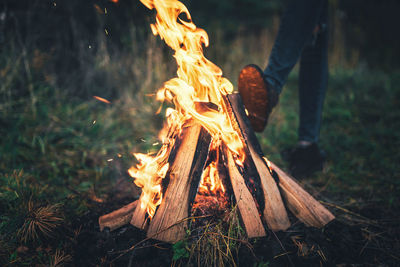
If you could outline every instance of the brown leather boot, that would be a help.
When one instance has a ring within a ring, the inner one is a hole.
[[[257,65],[251,64],[244,67],[239,74],[238,87],[239,92],[243,101],[244,105],[248,112],[248,117],[255,132],[262,132],[265,128],[268,122],[269,115],[278,102],[279,96],[277,92],[268,85],[264,79],[262,70]]]

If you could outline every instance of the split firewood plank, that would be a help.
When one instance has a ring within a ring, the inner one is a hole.
[[[226,147],[224,148],[225,164],[229,174],[232,187],[240,217],[246,231],[247,235],[249,238],[266,236],[266,233],[263,224],[260,218],[259,212],[256,205],[253,197],[246,185],[243,177],[237,167],[234,159],[231,152]]]
[[[139,200],[138,206],[135,210],[130,223],[134,226],[143,230],[145,230],[148,226],[149,220],[147,214],[147,210],[146,206],[141,204],[141,197]],[[200,112],[198,113],[203,113],[209,111],[207,110],[217,109],[216,105],[209,102],[195,102],[196,111]],[[171,165],[174,160],[175,157],[181,142],[181,138],[176,138],[176,140],[173,145],[168,161],[170,165]]]
[[[244,142],[247,155],[252,161],[259,175],[262,190],[264,194],[265,204],[263,214],[269,228],[274,231],[285,230],[290,227],[290,222],[278,187],[262,157],[262,151],[245,112],[244,106],[238,93],[228,95],[225,102],[232,122],[237,131],[242,134],[242,141]]]
[[[142,205],[142,196],[141,196],[138,201],[137,208],[135,209],[131,219],[130,224],[140,229],[144,230],[148,227],[149,219],[147,213],[147,209],[146,205]],[[170,139],[174,138],[176,140],[173,142],[168,144],[168,149],[171,149],[170,153],[168,157],[168,162],[170,165],[173,161],[175,157],[177,149],[180,145],[181,139],[174,133],[174,129],[170,129],[168,135],[168,139]]]
[[[189,192],[197,192],[198,187],[203,169],[206,162],[211,141],[211,136],[203,127],[198,124],[194,124],[183,129],[182,134],[182,140],[180,146],[177,151],[175,158],[167,174],[169,181],[168,186],[162,201],[149,225],[147,236],[156,239],[167,242],[174,243],[184,238],[188,224],[185,219],[189,217],[190,206],[194,199],[195,195]]]
[[[324,226],[336,217],[320,203],[315,199],[298,184],[293,178],[278,167],[274,163],[270,162],[272,168],[277,174],[279,178],[279,187],[281,188],[282,194],[285,200],[290,211],[301,221],[307,225],[320,228]]]
[[[141,202],[141,198],[139,198],[137,206],[133,212],[132,216],[131,217],[130,224],[138,228],[143,230],[146,229],[148,223],[147,216],[147,209],[144,205],[142,206]]]
[[[107,227],[112,231],[124,225],[129,223],[132,217],[133,213],[133,212],[137,206],[138,202],[138,200],[135,201],[123,207],[108,214],[101,216],[98,221],[99,223],[100,229],[102,232],[104,228]]]
[[[260,176],[262,191],[263,189],[265,200],[265,205],[263,213],[269,228],[274,231],[282,230],[286,230],[290,227],[290,223],[279,189],[268,168],[259,156],[250,145],[249,149],[253,159],[255,166]]]

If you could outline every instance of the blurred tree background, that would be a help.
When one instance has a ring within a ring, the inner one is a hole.
[[[154,19],[154,12],[148,10],[137,0],[0,0],[0,264],[51,265],[58,261],[86,266],[110,260],[103,250],[97,250],[84,240],[95,242],[97,217],[137,198],[140,193],[125,171],[135,162],[131,152],[153,152],[160,148],[156,135],[163,122],[163,116],[154,114],[159,106],[151,95],[166,81],[175,75],[176,67],[171,51],[159,38],[152,36],[149,25]],[[400,253],[398,219],[399,211],[400,113],[400,37],[398,33],[400,2],[396,0],[329,0],[330,22],[330,46],[329,51],[330,79],[325,106],[321,141],[328,154],[328,161],[324,171],[301,183],[320,198],[322,192],[336,208],[332,208],[340,219],[347,218],[343,208],[377,223],[366,226],[361,247],[348,262],[391,265]],[[243,66],[252,62],[265,67],[278,28],[285,1],[273,0],[186,0],[186,4],[196,25],[206,30],[210,37],[210,47],[205,50],[207,57],[221,67],[225,75],[235,86],[238,73]],[[278,151],[296,142],[297,116],[297,85],[298,73],[295,67],[268,128],[259,138],[265,153],[277,163],[285,167]],[[48,232],[39,227],[45,213],[51,218]],[[110,105],[93,99],[94,94],[110,100]]]
[[[48,74],[47,78],[60,87],[67,88],[72,95],[92,95],[107,82],[111,87],[105,93],[109,96],[115,96],[118,92],[115,81],[98,69],[99,62],[95,62],[97,53],[102,52],[115,56],[134,50],[140,54],[146,53],[149,25],[152,20],[152,13],[137,1],[125,0],[118,1],[98,0],[79,1],[75,0],[67,1],[23,0],[17,1],[3,0],[1,5],[0,27],[1,31],[0,40],[2,52],[19,53],[23,54],[24,60],[35,60],[33,67]],[[395,0],[387,0],[378,4],[374,1],[350,1],[330,0],[330,6],[332,42],[331,51],[337,49],[341,50],[342,61],[363,64],[372,69],[394,70],[399,68],[400,46],[400,38],[397,33],[399,2]],[[215,40],[225,41],[235,39],[239,34],[246,35],[256,34],[266,28],[276,30],[279,15],[282,11],[285,1],[271,0],[266,1],[244,0],[216,0],[197,1],[190,0],[184,1],[192,14],[195,23],[200,27],[205,28],[210,35],[211,45],[216,45]],[[269,42],[273,41],[275,35],[271,34]],[[265,49],[260,43],[260,50]],[[79,80],[79,86],[74,83]]]

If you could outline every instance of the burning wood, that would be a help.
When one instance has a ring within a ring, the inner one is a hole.
[[[105,215],[100,217],[99,220],[100,230],[103,231],[105,227],[108,227],[111,231],[116,229],[130,222],[138,203],[137,199],[136,201],[133,202],[117,210]]]
[[[334,216],[321,204],[317,201],[298,184],[294,179],[284,172],[272,162],[270,162],[272,168],[276,173],[278,177],[279,181],[279,185],[283,196],[286,201],[287,205],[289,209],[298,219],[304,223],[309,226],[317,227],[321,228],[322,227],[334,219]]]
[[[239,212],[240,217],[248,236],[250,237],[259,237],[267,235],[264,228],[260,218],[259,211],[252,195],[248,189],[243,178],[243,177],[237,168],[236,164],[231,152],[227,149],[224,149],[226,159],[226,163],[235,197]]]
[[[178,1],[140,0],[148,8],[157,10],[156,24],[151,25],[154,34],[159,35],[174,50],[178,66],[177,76],[164,84],[157,94],[157,100],[172,102],[176,107],[167,109],[167,122],[161,133],[163,146],[155,156],[143,154],[135,154],[139,161],[138,165],[129,169],[129,174],[135,178],[135,184],[142,188],[142,193],[138,201],[110,214],[100,217],[99,222],[101,229],[105,227],[113,229],[129,221],[132,225],[147,231],[148,236],[160,240],[173,243],[183,238],[188,225],[188,218],[201,207],[204,214],[207,204],[222,202],[220,206],[226,208],[231,194],[248,237],[258,237],[267,235],[265,226],[272,231],[285,230],[291,225],[280,193],[286,201],[290,211],[307,225],[321,227],[333,219],[333,215],[307,193],[287,175],[274,165],[270,168],[264,160],[260,146],[247,118],[239,94],[232,94],[233,86],[228,80],[222,77],[222,71],[216,66],[205,58],[202,52],[203,45],[208,46],[208,36],[204,30],[196,28],[186,7]],[[272,170],[276,170],[277,180],[272,177]]]
[[[183,138],[176,156],[174,162],[168,172],[167,177],[169,181],[164,198],[149,226],[148,235],[153,236],[157,239],[169,242],[173,242],[184,237],[187,226],[187,221],[177,223],[190,216],[191,206],[195,197],[202,173],[208,154],[211,138],[207,131],[199,125],[195,124],[185,129],[182,134]]]
[[[235,128],[240,132],[242,141],[245,145],[246,156],[252,169],[256,169],[260,182],[265,201],[265,206],[263,212],[264,217],[270,229],[275,231],[280,230],[286,230],[290,225],[290,223],[280,195],[279,190],[274,180],[271,175],[269,170],[261,156],[262,152],[255,135],[251,128],[249,121],[247,119],[239,94],[232,94],[227,96],[226,100],[227,104],[228,112],[230,115],[232,123],[237,124]]]
[[[211,136],[201,125],[191,122],[188,127],[184,127],[181,134],[175,143],[175,151],[170,158],[170,166],[166,174],[163,191],[164,197],[150,222],[146,209],[139,206],[140,199],[110,214],[100,217],[99,222],[101,229],[108,227],[112,230],[129,222],[133,225],[147,231],[148,236],[164,241],[173,243],[184,238],[188,225],[185,219],[191,217],[193,209],[192,205],[209,206],[219,200],[216,192],[214,196],[206,196],[204,188],[212,188],[204,183],[205,177],[209,177],[211,172],[216,172],[231,186],[241,221],[249,238],[265,236],[266,232],[262,218],[264,218],[268,229],[275,231],[288,229],[290,223],[282,200],[281,193],[290,211],[300,220],[308,226],[322,227],[335,217],[290,177],[273,163],[264,161],[259,144],[250,126],[238,94],[231,94],[226,97],[227,111],[232,119],[232,123],[237,129],[245,146],[246,159],[243,165],[236,159],[232,151],[222,143],[218,146],[212,145],[210,150]],[[262,201],[258,202],[256,192],[262,192]],[[212,151],[216,152],[223,151],[222,155],[210,156]],[[270,170],[274,171],[277,181],[272,177]],[[251,177],[257,178],[257,181],[250,182]],[[220,180],[220,192],[224,186]],[[204,196],[199,198],[199,191]],[[207,159],[212,161],[207,165]],[[217,160],[216,166],[213,160]],[[223,193],[229,193],[224,189]],[[267,164],[271,164],[271,169]],[[219,161],[223,161],[221,165]]]

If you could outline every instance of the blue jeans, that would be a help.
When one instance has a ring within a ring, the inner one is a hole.
[[[264,72],[266,81],[280,94],[289,74],[300,58],[299,86],[300,118],[298,137],[300,141],[318,142],[321,121],[323,104],[327,85],[328,73],[327,54],[328,38],[327,23],[328,19],[327,0],[292,0],[287,7],[282,17],[277,37],[270,55],[269,62]]]

